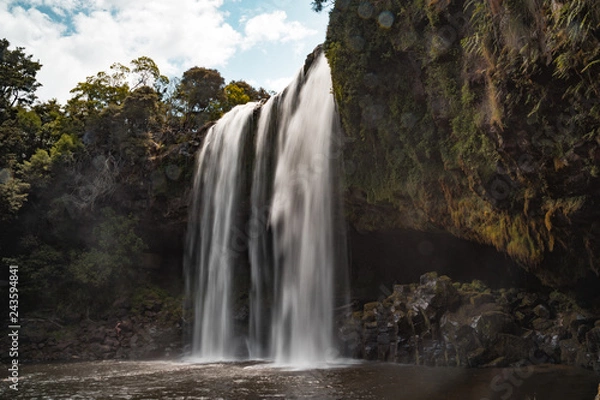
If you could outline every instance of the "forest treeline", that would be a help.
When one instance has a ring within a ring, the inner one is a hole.
[[[189,68],[180,78],[171,81],[161,73],[155,62],[147,57],[138,57],[128,65],[116,64],[76,85],[65,105],[53,100],[37,102],[36,91],[40,85],[35,78],[42,65],[22,48],[11,48],[7,39],[1,39],[0,46],[0,255],[6,274],[10,264],[20,265],[19,285],[23,307],[49,311],[55,316],[100,312],[118,298],[131,295],[133,284],[140,287],[148,278],[148,270],[144,265],[144,254],[149,252],[149,239],[143,228],[148,225],[148,215],[152,215],[152,224],[162,224],[170,218],[185,220],[185,198],[193,172],[195,151],[207,126],[236,105],[268,98],[270,94],[243,81],[226,82],[217,70],[198,67]]]

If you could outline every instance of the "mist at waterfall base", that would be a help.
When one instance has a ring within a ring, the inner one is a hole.
[[[341,215],[338,187],[340,165],[339,139],[340,129],[331,87],[330,71],[325,56],[318,48],[287,89],[262,104],[250,103],[235,108],[220,119],[208,132],[198,156],[186,247],[186,292],[191,316],[189,361],[212,362],[245,359],[267,359],[278,365],[313,368],[334,362],[338,354],[333,332],[336,306],[347,303],[347,289],[344,224]]]

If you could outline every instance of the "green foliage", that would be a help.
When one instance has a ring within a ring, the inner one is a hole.
[[[76,109],[80,109],[89,115],[98,112],[110,104],[121,104],[125,99],[129,91],[129,85],[127,81],[127,76],[130,72],[129,68],[120,64],[113,64],[110,68],[113,73],[99,72],[94,76],[87,77],[85,82],[78,83],[75,88],[70,91],[75,95],[69,102],[70,107]]]
[[[42,304],[46,307],[54,307],[60,302],[61,298],[64,294],[65,289],[71,281],[67,273],[67,267],[68,263],[64,253],[57,248],[42,242],[40,238],[30,235],[26,235],[21,241],[21,245],[26,252],[16,263],[20,266],[21,276],[20,288],[23,293],[23,298],[29,306],[35,306],[36,303]]]
[[[50,150],[50,157],[52,162],[66,162],[73,161],[76,152],[83,147],[81,141],[75,136],[69,134],[63,133],[60,137],[52,146]]]
[[[147,86],[144,86],[135,90],[126,98],[122,108],[122,117],[125,118],[125,124],[128,126],[131,133],[139,133],[148,131],[152,127],[157,126],[159,109],[159,97],[155,90]]]
[[[237,105],[246,103],[250,101],[250,96],[245,92],[243,88],[234,83],[230,83],[224,88],[226,99],[227,107],[232,108]]]
[[[224,114],[236,106],[244,104],[253,101],[257,102],[268,99],[270,96],[263,88],[257,90],[247,83],[243,81],[232,81],[223,88],[224,95],[223,100],[217,103],[215,108],[211,112],[210,119],[217,119]]]
[[[198,113],[207,109],[212,102],[221,100],[223,95],[222,90],[224,86],[224,80],[218,70],[194,67],[184,72],[183,77],[178,86],[176,96],[185,103],[185,107],[188,112],[193,112]]]
[[[330,0],[313,0],[311,6],[312,4],[312,7],[313,11],[317,12],[321,12],[325,6],[329,4],[330,2]]]
[[[219,116],[218,106],[224,99],[224,94],[223,89],[225,85],[225,81],[221,75],[217,70],[198,67],[194,67],[184,72],[183,77],[179,83],[176,90],[175,97],[180,101],[181,109],[185,119],[185,125],[191,127],[198,127],[213,118]]]
[[[21,208],[27,199],[30,185],[18,178],[13,177],[7,169],[2,169],[0,172],[0,221],[5,222],[14,219]]]
[[[24,53],[23,48],[17,48],[13,50],[9,50],[10,43],[5,39],[0,39],[0,125],[12,116],[10,112],[14,107],[32,104],[36,97],[34,92],[40,85],[36,80],[36,74],[42,66],[39,62],[32,61],[32,56]]]
[[[63,313],[104,312],[116,296],[130,296],[133,282],[145,284],[147,272],[141,256],[146,247],[144,240],[151,242],[154,252],[164,251],[145,236],[161,230],[161,224],[181,224],[185,219],[186,191],[189,187],[195,165],[194,154],[205,132],[201,125],[216,119],[235,105],[268,98],[269,94],[242,81],[233,81],[227,86],[218,71],[195,67],[186,72],[180,81],[169,82],[152,59],[142,56],[127,65],[115,64],[107,72],[101,71],[76,85],[66,106],[54,100],[35,104],[36,74],[41,65],[33,61],[21,48],[10,50],[6,39],[0,42],[0,220],[5,226],[0,235],[0,257],[15,259],[22,269],[22,281],[28,298],[27,309],[50,307]],[[151,214],[157,225],[136,233],[139,220],[148,219]]]
[[[138,286],[132,296],[131,311],[135,314],[141,315],[146,310],[160,311],[156,322],[164,324],[175,324],[180,322],[182,317],[182,299],[174,297],[162,288],[154,285],[149,284],[145,286]]]
[[[52,162],[51,158],[47,151],[43,149],[37,149],[36,153],[32,155],[29,161],[25,161],[23,165],[23,170],[26,176],[31,180],[37,180],[42,179],[49,172]]]
[[[155,62],[150,57],[143,56],[131,61],[133,67],[132,72],[137,75],[137,82],[133,87],[134,90],[140,87],[153,87],[157,93],[163,93],[169,83],[169,79],[165,76],[161,74],[159,69]]]
[[[76,282],[94,289],[112,289],[110,285],[125,285],[130,282],[135,275],[134,267],[139,263],[142,252],[145,248],[144,242],[135,232],[136,220],[129,217],[118,215],[110,208],[103,208],[101,212],[101,218],[92,232],[90,247],[87,251],[74,254],[69,268]]]

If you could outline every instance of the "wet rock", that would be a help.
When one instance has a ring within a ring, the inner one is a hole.
[[[539,304],[541,300],[540,299],[538,294],[534,293],[530,293],[522,292],[517,296],[521,301],[520,307],[531,308],[533,308]]]
[[[133,324],[131,320],[130,319],[126,319],[122,321],[121,321],[119,325],[122,334],[126,334],[133,331]]]
[[[490,293],[478,293],[469,298],[470,305],[471,304],[476,307],[478,307],[484,304],[491,303],[495,302],[495,297]]]
[[[536,316],[543,319],[547,319],[550,318],[551,314],[549,308],[542,304],[538,304],[538,305],[534,307],[533,312]]]
[[[544,331],[549,329],[553,327],[553,322],[545,318],[535,318],[531,323],[532,327],[537,331]]]
[[[58,343],[56,347],[59,351],[63,351],[69,347],[73,346],[75,342],[76,341],[68,340],[70,341],[65,341]]]
[[[474,329],[478,336],[484,344],[489,345],[494,342],[500,333],[514,333],[516,326],[511,316],[503,312],[495,311],[490,311],[484,313],[480,316],[474,318],[470,326]]]
[[[395,285],[391,295],[380,301],[365,304],[362,311],[352,314],[355,350],[351,353],[365,359],[442,366],[507,366],[525,363],[560,363],[600,369],[600,328],[598,318],[573,307],[573,302],[566,296],[554,293],[549,299],[544,295],[528,293],[514,289],[494,291],[479,283],[455,284],[447,277],[431,273],[421,276],[419,284]]]
[[[592,353],[596,353],[600,352],[600,327],[594,327],[593,329],[589,330],[586,334],[586,336],[587,350]]]
[[[482,347],[481,347],[467,353],[466,360],[466,365],[469,366],[473,367],[481,365],[484,363],[486,350]]]
[[[586,335],[586,343],[587,351],[589,355],[590,363],[590,367],[596,371],[600,371],[600,327],[595,327],[588,331]]]
[[[559,341],[559,345],[561,352],[561,363],[568,365],[576,365],[578,350],[579,352],[579,343],[574,339],[568,339]]]
[[[111,338],[107,337],[104,342],[103,344],[104,344],[110,347],[111,348],[115,348],[119,345],[119,341],[113,338]]]
[[[561,356],[561,350],[560,343],[561,337],[556,334],[554,335],[544,335],[538,336],[537,344],[540,351],[544,353],[547,358],[544,362],[549,362],[553,363],[560,362]]]
[[[509,365],[509,363],[506,358],[506,357],[501,356],[484,365],[484,367],[489,368],[500,368],[505,367]]]
[[[578,326],[576,331],[574,335],[577,339],[581,343],[585,342],[587,333],[593,328],[589,325],[584,323]]]
[[[453,310],[460,301],[460,297],[456,288],[454,287],[450,278],[446,276],[438,277],[436,273],[428,273],[420,276],[420,284],[413,294],[413,309],[418,309],[425,310],[431,316],[439,310]]]
[[[515,363],[521,361],[528,360],[535,349],[533,341],[511,334],[499,333],[492,349],[494,353],[504,358],[505,361],[509,364]]]
[[[105,330],[100,328],[101,329],[97,329],[93,330],[89,338],[89,341],[93,343],[95,342],[99,342],[99,343],[103,342],[106,336],[106,334]]]

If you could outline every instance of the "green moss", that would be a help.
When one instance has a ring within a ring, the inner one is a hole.
[[[593,62],[600,56],[600,41],[587,30],[575,38],[566,22],[570,17],[590,26],[600,23],[600,16],[568,3],[554,13],[548,0],[540,2],[436,2],[391,0],[374,4],[377,13],[385,9],[396,17],[390,29],[379,28],[374,18],[362,19],[358,15],[359,0],[352,0],[336,6],[330,15],[326,51],[332,70],[334,92],[346,134],[345,163],[349,167],[345,179],[348,196],[347,218],[360,229],[377,230],[401,227],[424,230],[445,230],[463,238],[493,245],[539,275],[546,282],[570,282],[590,267],[594,270],[600,246],[589,221],[572,224],[573,218],[592,212],[590,186],[598,183],[600,107],[598,84],[592,76],[600,72],[600,63]],[[568,258],[571,269],[559,264]],[[572,52],[576,42],[580,52]]]

